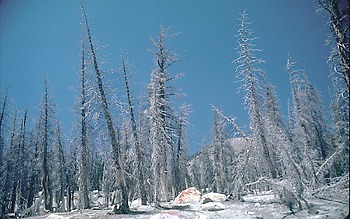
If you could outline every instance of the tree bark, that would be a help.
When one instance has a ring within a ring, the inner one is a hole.
[[[52,195],[51,184],[49,175],[48,156],[48,143],[49,139],[48,138],[49,126],[49,122],[48,95],[48,87],[46,79],[45,81],[45,85],[44,104],[44,129],[43,150],[43,161],[42,165],[43,171],[43,175],[42,184],[44,192],[44,201],[45,209],[51,211],[52,209]]]
[[[91,34],[86,13],[82,5],[82,9],[84,14],[85,22],[87,30],[89,43],[93,61],[97,81],[98,89],[99,94],[103,112],[107,125],[108,132],[111,139],[111,143],[112,147],[114,162],[118,173],[119,183],[122,195],[122,202],[119,207],[115,206],[115,213],[120,213],[125,214],[130,212],[128,201],[128,192],[125,179],[121,157],[120,150],[120,146],[118,142],[111,115],[108,106],[107,101],[103,87],[103,81],[102,83],[101,73],[98,67],[98,63],[93,44],[91,37]]]
[[[86,91],[85,84],[85,49],[84,42],[83,40],[82,47],[82,56],[81,83],[81,135],[81,157],[82,161],[81,174],[81,182],[80,184],[81,188],[80,188],[83,201],[82,206],[83,210],[84,209],[90,208],[89,191],[88,188],[88,168],[89,170],[88,163],[88,149],[87,140],[86,119],[86,94],[85,89]]]
[[[144,175],[143,152],[143,150],[137,131],[137,127],[134,112],[134,106],[132,102],[131,97],[129,83],[127,75],[127,71],[125,61],[123,58],[122,63],[122,70],[124,77],[125,84],[128,103],[128,105],[132,127],[132,131],[135,143],[135,147],[137,156],[137,163],[139,182],[139,190],[141,198],[141,202],[143,206],[147,204],[147,194],[145,188],[146,188],[145,184]]]
[[[5,96],[4,101],[2,106],[2,110],[0,116],[0,168],[3,164],[3,155],[4,147],[4,143],[2,135],[2,128],[3,120],[5,113],[6,106],[7,102],[7,96],[8,98],[7,90]]]

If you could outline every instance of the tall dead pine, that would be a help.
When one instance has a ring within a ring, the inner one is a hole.
[[[47,81],[45,79],[45,91],[44,96],[43,123],[44,126],[43,129],[43,160],[42,164],[43,172],[42,184],[44,197],[44,201],[45,209],[51,211],[52,209],[53,198],[51,185],[51,181],[49,173],[48,153],[49,151],[49,120],[49,98]]]
[[[79,184],[81,196],[81,207],[84,209],[90,208],[89,193],[88,188],[88,184],[89,176],[88,178],[89,169],[89,165],[88,161],[89,155],[87,137],[86,113],[86,104],[85,71],[85,51],[84,40],[82,43],[82,52],[81,75],[81,135],[80,139],[81,149],[81,160],[82,158],[81,171],[80,182]]]
[[[132,128],[132,132],[134,139],[137,158],[137,163],[139,186],[139,190],[141,198],[141,202],[143,206],[147,204],[147,194],[145,188],[146,188],[145,184],[144,175],[143,153],[143,149],[138,135],[137,128],[134,111],[134,106],[132,101],[129,83],[126,64],[124,58],[122,60],[122,68],[121,70],[123,74],[124,78],[126,92],[127,96],[128,106]]]
[[[256,57],[254,53],[260,50],[254,48],[254,40],[256,39],[251,36],[253,32],[248,28],[248,17],[246,12],[243,12],[241,19],[240,27],[238,31],[239,34],[238,39],[238,45],[237,49],[240,56],[234,61],[238,66],[236,69],[237,75],[243,82],[242,89],[245,93],[245,102],[249,111],[250,121],[250,125],[254,136],[255,136],[259,146],[261,146],[262,153],[266,163],[268,170],[273,178],[277,178],[278,173],[277,172],[276,164],[272,157],[267,140],[261,113],[262,109],[262,106],[260,102],[260,96],[259,87],[261,82],[258,78],[265,75],[264,71],[256,66],[264,62],[263,60]]]
[[[129,212],[130,210],[128,202],[128,191],[124,174],[123,170],[123,166],[121,158],[120,147],[110,111],[108,105],[103,85],[102,77],[101,76],[94,47],[92,40],[91,33],[86,12],[85,11],[83,5],[81,6],[84,16],[88,38],[88,42],[90,47],[90,51],[92,56],[94,68],[96,76],[97,83],[99,95],[103,113],[107,127],[111,142],[114,162],[116,167],[119,180],[119,188],[121,189],[122,197],[121,203],[118,207],[117,204],[114,209],[115,213],[120,213],[125,214]]]

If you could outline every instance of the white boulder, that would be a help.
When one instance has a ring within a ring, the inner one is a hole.
[[[202,197],[202,203],[205,199],[209,199],[213,201],[214,202],[225,202],[227,200],[227,196],[223,194],[219,193],[215,193],[211,192],[211,193],[204,194]]]
[[[205,211],[216,211],[225,210],[225,205],[220,202],[209,202],[207,203],[202,205],[200,209],[200,210]]]
[[[201,193],[194,187],[190,187],[190,188],[183,190],[175,199],[173,203],[174,204],[195,203],[196,203],[200,202],[201,198]]]
[[[136,199],[132,201],[131,201],[129,205],[131,207],[129,208],[137,209],[142,205],[141,200],[142,199]]]

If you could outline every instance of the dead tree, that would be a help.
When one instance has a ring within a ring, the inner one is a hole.
[[[81,75],[81,134],[80,138],[81,142],[80,141],[81,147],[81,157],[82,161],[81,168],[81,174],[79,187],[80,187],[81,196],[82,201],[81,206],[84,209],[90,208],[89,194],[88,187],[88,171],[89,167],[88,161],[89,155],[87,137],[86,113],[86,99],[85,76],[85,53],[84,40],[82,43],[82,52]]]
[[[92,56],[94,69],[95,71],[98,89],[98,91],[103,113],[107,127],[112,146],[114,163],[116,167],[119,180],[119,186],[121,190],[122,196],[121,204],[118,208],[117,204],[115,207],[115,213],[120,213],[125,214],[130,212],[128,201],[128,191],[124,174],[123,168],[123,164],[121,159],[120,146],[115,128],[109,108],[106,97],[100,70],[98,64],[94,46],[91,35],[90,27],[89,27],[87,15],[84,9],[83,4],[81,6],[84,16],[88,38],[88,42],[90,47],[90,51]]]
[[[143,152],[143,149],[138,135],[137,128],[134,111],[134,107],[131,96],[129,82],[127,74],[127,69],[126,64],[124,58],[122,60],[122,68],[121,70],[123,74],[125,83],[125,87],[127,96],[128,106],[132,128],[132,132],[134,139],[135,146],[137,158],[137,164],[139,184],[139,190],[141,198],[141,202],[143,206],[147,204],[147,194],[145,188],[146,188],[145,184],[144,175]]]

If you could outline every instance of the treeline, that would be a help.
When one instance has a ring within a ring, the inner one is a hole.
[[[122,54],[119,74],[111,74],[101,68],[101,62],[96,52],[96,48],[85,11],[82,6],[83,18],[83,36],[81,42],[81,65],[79,95],[75,106],[76,120],[73,125],[72,134],[69,138],[62,134],[56,111],[56,107],[50,93],[48,83],[45,79],[45,88],[36,124],[32,127],[25,126],[28,122],[27,110],[17,112],[9,102],[7,93],[1,98],[1,169],[2,173],[0,179],[1,217],[7,217],[10,212],[27,216],[41,213],[45,211],[58,212],[91,208],[90,192],[94,190],[103,191],[105,199],[106,206],[115,205],[115,213],[126,213],[130,211],[128,201],[141,198],[143,204],[170,200],[187,186],[186,166],[188,158],[186,137],[189,111],[189,106],[174,101],[180,94],[174,83],[182,74],[170,74],[171,67],[177,60],[177,55],[167,47],[168,34],[166,29],[161,26],[158,38],[150,40],[154,47],[154,68],[150,74],[151,79],[148,85],[148,92],[145,99],[139,102],[134,101],[130,78],[131,71],[124,54]],[[115,89],[111,83],[115,76],[123,82],[125,97],[117,97]]]
[[[154,67],[150,74],[150,80],[145,98],[135,102],[130,79],[131,71],[125,56],[121,56],[119,74],[110,74],[102,68],[87,16],[82,6],[83,22],[82,27],[80,85],[75,109],[76,117],[70,138],[63,135],[56,113],[56,107],[50,93],[48,83],[45,79],[42,99],[35,125],[29,126],[27,109],[18,110],[10,104],[8,94],[1,95],[0,128],[0,217],[5,218],[11,213],[24,216],[39,214],[46,211],[59,212],[91,208],[90,192],[94,190],[104,191],[105,207],[113,205],[115,213],[129,213],[129,200],[140,198],[143,205],[172,200],[180,191],[189,186],[195,186],[200,189],[230,194],[237,199],[248,192],[272,189],[279,193],[282,200],[286,195],[286,191],[293,194],[300,208],[308,205],[307,198],[320,192],[321,186],[349,183],[349,59],[348,29],[342,24],[332,25],[344,17],[345,10],[337,10],[338,18],[331,17],[331,30],[335,35],[334,52],[330,55],[331,77],[334,85],[331,112],[333,124],[327,122],[317,89],[310,83],[305,72],[296,68],[296,62],[288,56],[286,70],[290,78],[292,101],[289,105],[288,120],[283,117],[274,88],[263,69],[263,60],[258,58],[253,33],[249,28],[248,15],[243,13],[238,30],[237,46],[238,57],[235,57],[236,73],[242,84],[241,90],[250,117],[250,131],[246,134],[236,125],[234,120],[213,106],[212,142],[189,159],[187,151],[187,137],[189,106],[175,101],[179,93],[174,80],[183,75],[170,72],[177,59],[176,53],[166,46],[169,36],[166,29],[162,27],[157,38],[153,40]],[[112,83],[116,76],[123,82],[124,98],[118,96]],[[228,126],[233,127],[238,138],[231,139]],[[335,7],[320,1],[320,5],[332,11]],[[348,53],[340,52],[343,48],[347,48]],[[344,34],[339,42],[339,34]]]

